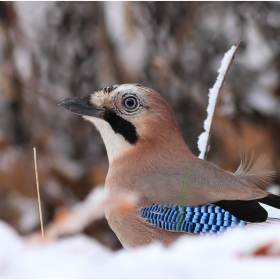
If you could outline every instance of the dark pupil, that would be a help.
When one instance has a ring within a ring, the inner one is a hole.
[[[136,107],[136,102],[134,98],[127,98],[125,101],[125,106],[130,109],[132,109]]]

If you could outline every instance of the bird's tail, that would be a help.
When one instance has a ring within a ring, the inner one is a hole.
[[[280,211],[278,210],[280,207],[280,197],[272,194],[269,194],[269,196],[258,200],[258,201],[263,209],[264,208],[267,213],[267,218],[265,222],[261,223],[247,223],[247,228],[257,228],[266,227],[266,226],[271,224],[275,224],[279,225],[280,223]]]
[[[258,198],[258,202],[271,206],[275,208],[280,209],[280,197],[276,195],[269,193],[266,197],[259,199]]]
[[[257,200],[261,205],[267,212],[268,213],[268,217],[266,223],[280,223],[280,211],[277,209],[280,209],[280,197],[276,195],[270,193],[265,197]]]

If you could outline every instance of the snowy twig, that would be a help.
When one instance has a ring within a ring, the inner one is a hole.
[[[36,153],[36,149],[35,147],[33,148],[34,156],[35,173],[36,179],[36,184],[38,200],[39,216],[40,218],[41,232],[42,237],[44,237],[44,228],[42,214],[41,202],[40,195],[39,184],[38,173],[37,164]]]
[[[207,117],[204,123],[204,127],[205,131],[199,136],[198,141],[198,148],[200,152],[198,158],[204,159],[209,149],[209,145],[210,141],[212,125],[213,115],[214,115],[217,104],[220,91],[223,84],[226,76],[229,70],[236,52],[241,43],[240,41],[236,46],[232,46],[230,50],[225,54],[223,59],[221,63],[221,66],[218,71],[219,74],[215,83],[213,87],[209,91],[209,101],[207,109]]]
[[[135,193],[131,193],[123,195],[105,195],[103,187],[96,187],[88,196],[83,202],[79,203],[73,207],[69,209],[63,209],[58,212],[55,217],[54,221],[46,228],[45,233],[45,241],[52,240],[64,235],[74,234],[80,232],[88,225],[94,221],[101,218],[104,214],[104,207],[108,208],[112,208],[116,211],[124,213],[130,213],[134,210],[134,206],[137,201],[137,196]]]

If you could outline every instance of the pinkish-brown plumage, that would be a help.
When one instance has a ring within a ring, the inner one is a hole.
[[[255,165],[254,175],[246,177],[244,168],[238,173],[234,174],[224,170],[213,164],[200,159],[193,155],[184,141],[172,110],[165,100],[156,92],[143,86],[127,84],[99,90],[90,96],[89,103],[95,108],[101,108],[105,110],[99,117],[84,115],[83,117],[94,124],[100,132],[106,146],[109,162],[109,168],[104,188],[109,192],[119,194],[133,191],[138,193],[139,201],[133,213],[127,214],[119,213],[105,208],[106,217],[110,225],[120,240],[124,247],[129,248],[150,243],[154,241],[159,241],[166,245],[172,243],[181,233],[159,229],[148,223],[139,215],[139,209],[153,205],[151,204],[166,205],[194,206],[214,203],[218,201],[238,200],[247,201],[265,198],[269,193],[260,187],[252,177],[257,177],[264,164]],[[262,184],[266,186],[270,184],[273,171],[266,161],[265,163],[268,167],[263,174]],[[126,99],[130,97],[135,98],[138,107],[133,109],[124,108]],[[137,141],[133,142],[136,136],[131,138],[129,133],[133,133],[133,126],[136,130]],[[119,127],[116,121],[120,121]]]

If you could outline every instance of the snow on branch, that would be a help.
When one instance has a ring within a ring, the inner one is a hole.
[[[94,221],[103,217],[104,215],[104,207],[108,208],[112,208],[116,211],[123,213],[129,213],[133,211],[138,198],[136,193],[132,192],[124,195],[109,195],[104,193],[104,187],[97,187],[92,191],[84,201],[77,204],[74,207],[62,209],[56,213],[54,220],[46,229],[44,239],[46,241],[50,241],[55,239],[61,236],[66,235],[75,234],[80,232],[88,225]],[[36,241],[38,238],[37,234],[36,234],[30,238]]]
[[[220,91],[230,67],[234,56],[241,42],[239,42],[236,46],[232,46],[230,50],[225,54],[223,59],[221,62],[221,66],[218,71],[219,74],[215,83],[213,87],[209,91],[209,100],[207,110],[207,117],[204,123],[204,127],[205,131],[201,133],[198,139],[198,148],[200,152],[198,158],[204,159],[207,152],[208,152],[210,140],[212,124],[213,116],[216,108],[219,95]]]

